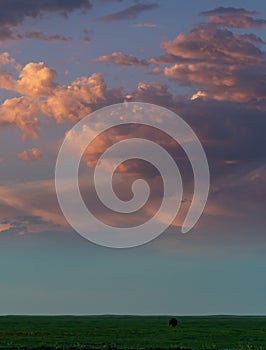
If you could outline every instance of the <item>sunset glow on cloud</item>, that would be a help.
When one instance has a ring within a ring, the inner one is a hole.
[[[22,160],[29,161],[33,161],[41,159],[42,155],[39,149],[35,148],[31,148],[33,149],[26,150],[18,154],[17,155],[18,158]]]
[[[142,59],[119,52],[114,52],[110,55],[99,56],[95,61],[102,63],[107,62],[123,66],[148,67],[152,64],[158,66],[153,68],[154,73],[160,72],[163,64],[164,75],[182,86],[187,86],[191,88],[191,93],[186,96],[176,96],[167,88],[167,83],[163,84],[155,81],[150,83],[139,82],[135,90],[130,91],[131,98],[135,101],[154,103],[167,107],[185,116],[190,114],[190,120],[196,125],[198,104],[202,104],[206,99],[205,118],[208,118],[208,106],[214,105],[214,101],[237,104],[231,108],[241,109],[241,103],[248,104],[249,108],[253,108],[261,119],[259,110],[265,110],[265,96],[263,74],[265,67],[265,55],[260,46],[263,40],[252,34],[236,34],[223,27],[233,27],[232,22],[229,26],[224,21],[223,26],[211,17],[216,14],[223,18],[232,20],[236,18],[252,19],[253,13],[240,10],[218,8],[214,10],[202,13],[207,17],[207,21],[195,26],[188,35],[178,34],[175,39],[159,43],[166,56]],[[111,104],[123,102],[127,86],[117,86],[109,89],[102,74],[94,73],[89,76],[83,76],[76,78],[65,85],[60,83],[57,78],[58,72],[53,68],[49,67],[43,62],[30,62],[23,65],[13,58],[7,51],[0,55],[0,62],[3,68],[0,73],[1,89],[13,92],[18,96],[5,99],[0,107],[1,126],[17,126],[22,131],[22,139],[30,138],[37,139],[40,135],[44,117],[59,123],[73,123],[95,110]],[[95,141],[83,158],[88,166],[94,166],[97,162],[97,158],[109,147],[115,142],[138,135],[138,137],[151,137],[156,135],[140,129],[135,132],[133,127],[132,132],[129,128],[126,133],[121,128],[121,135],[116,131]],[[216,118],[211,118],[207,128],[199,125],[196,129],[208,149],[210,144],[213,155],[211,159],[216,163],[219,152],[215,150],[214,128],[216,123]],[[17,153],[17,158],[27,161],[41,159],[41,153],[36,147]],[[231,113],[227,118],[231,126],[225,135],[220,138],[221,145],[231,142],[230,134],[237,125],[234,126],[235,113]],[[140,164],[136,167],[130,161],[126,167],[121,165],[120,169],[125,173],[140,173],[146,170]],[[176,146],[171,145],[171,140],[161,138],[163,146],[174,151]],[[183,160],[184,156],[172,154],[179,159]],[[232,142],[232,147],[239,141],[235,138]],[[42,36],[34,35],[34,39],[38,38],[42,40]],[[193,87],[201,89],[193,93]],[[241,160],[237,160],[234,164],[241,164]],[[225,154],[224,165],[228,164]],[[238,158],[246,157],[242,153]],[[135,13],[135,8],[130,10]]]
[[[160,243],[166,252],[184,251],[188,254],[211,254],[230,246],[234,252],[254,248],[254,260],[257,251],[265,254],[266,162],[265,152],[266,148],[266,55],[265,48],[266,8],[263,2],[256,1],[247,5],[246,1],[239,7],[236,1],[214,2],[212,8],[207,1],[179,5],[174,1],[100,0],[66,0],[62,1],[0,0],[0,176],[0,238],[39,239],[44,236],[75,237],[75,232],[63,216],[57,200],[55,186],[55,165],[58,152],[66,135],[73,141],[74,151],[81,149],[70,130],[77,122],[101,108],[121,103],[140,102],[154,104],[175,112],[189,124],[201,142],[209,163],[211,181],[209,198],[203,214],[188,238],[179,234],[193,197],[193,173],[190,161],[181,146],[162,131],[142,125],[124,125],[104,132],[93,140],[83,154],[79,170],[81,195],[88,208],[98,217],[116,227],[137,226],[149,220],[160,208],[163,192],[163,181],[157,170],[147,162],[137,159],[128,160],[118,166],[113,177],[114,191],[120,200],[129,201],[133,195],[132,184],[141,177],[150,185],[150,199],[135,215],[112,212],[100,202],[91,179],[99,157],[112,145],[125,139],[138,138],[154,141],[168,152],[180,169],[184,190],[180,211],[164,235],[147,246],[150,254],[160,252]],[[94,131],[88,123],[87,134]],[[167,222],[167,212],[161,220]]]

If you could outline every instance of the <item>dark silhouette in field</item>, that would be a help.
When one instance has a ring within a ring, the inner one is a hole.
[[[169,326],[174,327],[176,327],[178,323],[177,319],[175,318],[171,318],[169,321]]]

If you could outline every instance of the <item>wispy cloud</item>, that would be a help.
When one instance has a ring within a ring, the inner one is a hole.
[[[92,41],[90,37],[86,37],[86,36],[82,39],[83,41],[83,43],[87,45],[91,43],[91,41]]]
[[[254,18],[257,14],[255,11],[248,11],[242,8],[224,7],[219,7],[209,11],[202,12],[201,15],[208,16],[208,21],[222,27],[247,28],[257,27],[266,28],[266,20]]]
[[[241,16],[252,17],[258,13],[255,11],[250,11],[243,8],[225,7],[217,7],[217,8],[207,11],[201,12],[202,15],[208,15],[206,16],[217,15],[236,15]]]
[[[153,76],[157,76],[163,74],[163,71],[158,67],[153,68],[149,73],[148,71],[147,75]]]
[[[5,220],[4,222],[0,222],[0,233],[5,232],[3,231],[8,231],[12,226],[12,224]]]
[[[19,34],[14,38],[19,39],[31,39],[40,40],[53,43],[63,42],[67,42],[71,41],[72,38],[71,37],[67,37],[57,34],[53,34],[47,35],[41,32],[28,32],[24,34]]]
[[[99,0],[100,2],[105,3],[119,2],[125,1],[123,0]]]
[[[126,55],[120,52],[113,52],[111,55],[101,56],[96,59],[95,62],[109,62],[113,64],[131,66],[148,66],[149,64],[150,63],[146,60],[140,60],[135,57],[136,56]]]
[[[132,25],[132,27],[139,28],[160,28],[158,27],[160,26],[155,23],[149,22],[147,23],[137,23]]]
[[[28,183],[18,183],[11,185],[1,183],[0,190],[0,195],[1,217],[5,219],[0,220],[0,230],[2,227],[2,231],[12,229],[19,234],[24,234],[30,232],[39,232],[43,230],[66,228],[67,224],[61,213],[56,199],[56,195],[54,187],[54,180],[44,180]]]
[[[143,12],[151,10],[159,7],[159,4],[156,3],[152,4],[147,4],[137,3],[137,4],[115,13],[98,18],[98,21],[107,22],[119,21],[124,20],[129,20],[137,18],[137,16]]]

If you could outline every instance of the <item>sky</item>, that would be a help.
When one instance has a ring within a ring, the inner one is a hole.
[[[226,1],[209,0],[180,2],[173,0],[136,1],[132,0],[39,0],[0,0],[0,314],[138,314],[197,315],[218,314],[265,315],[266,223],[266,58],[265,53],[266,4],[262,1]],[[113,179],[114,192],[126,202],[132,198],[131,186],[134,180],[141,178],[149,183],[151,192],[147,202],[135,215],[109,212],[98,200],[91,177],[99,158],[107,148],[119,141],[136,137],[151,140],[164,147],[178,165],[183,180],[184,190],[180,211],[165,232],[152,241],[138,247],[123,249],[112,249],[94,244],[80,236],[67,222],[58,204],[55,187],[55,164],[60,147],[65,137],[76,123],[101,108],[124,102],[127,95],[131,101],[150,103],[166,108],[182,117],[194,131],[206,152],[210,171],[210,188],[208,200],[202,215],[191,231],[184,236],[180,231],[193,196],[193,174],[189,160],[178,144],[163,133],[144,127],[132,125],[114,128],[97,137],[85,151],[79,169],[81,194],[88,208],[100,219],[116,227],[133,227],[148,220],[160,206],[163,188],[162,180],[157,170],[146,162],[134,158],[119,165]]]

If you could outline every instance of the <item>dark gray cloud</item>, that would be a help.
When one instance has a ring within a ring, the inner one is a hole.
[[[121,20],[135,19],[141,13],[145,11],[151,10],[159,7],[159,4],[153,3],[155,4],[143,4],[139,3],[137,4],[129,7],[121,11],[108,15],[99,18],[98,20],[104,22],[120,21]]]
[[[105,3],[119,2],[125,1],[123,0],[99,0],[100,2]]]
[[[67,42],[71,40],[71,38],[69,37],[62,36],[58,34],[55,34],[47,35],[41,32],[28,32],[22,35],[20,34],[15,37],[19,39],[25,39],[23,38],[29,39],[33,39],[40,40],[48,42]]]
[[[266,126],[265,112],[254,108],[248,107],[243,103],[220,101],[199,98],[193,101],[188,100],[184,101],[176,101],[176,110],[193,128],[203,143],[207,152],[208,158],[212,165],[213,170],[217,172],[216,176],[220,176],[223,172],[228,170],[228,166],[233,166],[237,165],[240,168],[250,163],[263,164],[266,160],[265,150],[266,144],[264,133]]]
[[[36,1],[32,0],[1,0],[0,5],[0,40],[6,40],[14,37],[13,31],[16,26],[20,24],[28,17],[32,17],[34,18],[45,12],[54,13],[59,13],[65,15],[65,16],[71,12],[77,10],[88,10],[91,6],[91,2],[88,0],[40,0]]]
[[[243,8],[225,7],[217,7],[217,8],[207,11],[201,12],[201,15],[211,16],[212,15],[238,15],[252,17],[258,13],[255,11],[249,11]]]
[[[1,23],[0,25],[0,41],[2,41],[12,38],[14,39],[13,32],[11,28],[7,26],[1,26]]]

